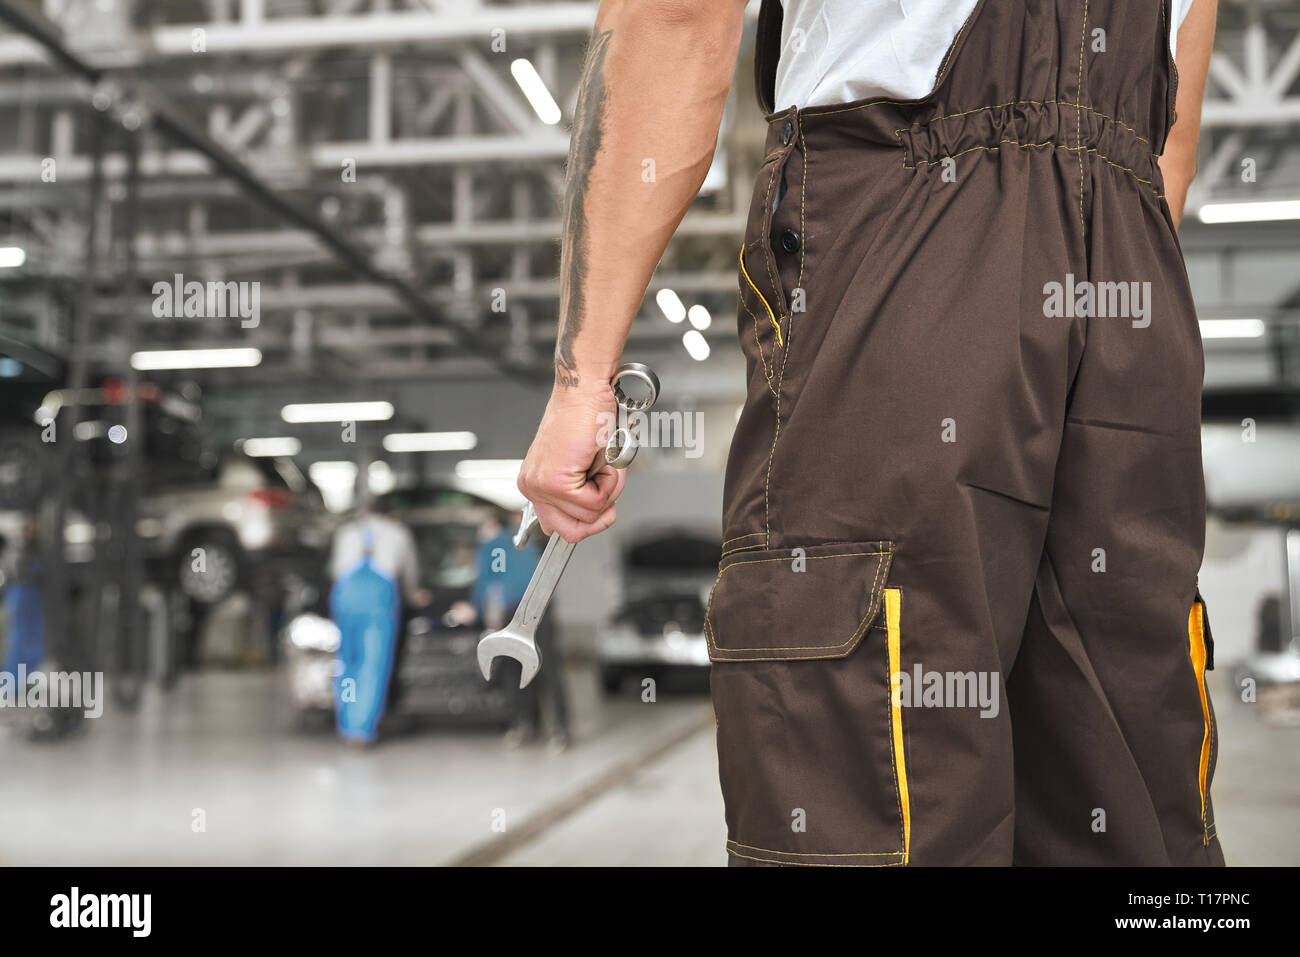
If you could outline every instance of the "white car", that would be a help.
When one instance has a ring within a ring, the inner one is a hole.
[[[623,562],[624,603],[602,630],[597,645],[597,657],[602,686],[608,694],[618,693],[626,681],[653,677],[657,680],[670,677],[694,678],[701,684],[710,664],[704,630],[704,614],[721,555],[720,540],[689,532],[659,533],[627,548]]]

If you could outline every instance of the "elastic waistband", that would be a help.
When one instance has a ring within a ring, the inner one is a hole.
[[[862,148],[899,150],[903,167],[910,169],[935,165],[977,151],[1010,148],[1050,148],[1084,152],[1125,171],[1160,194],[1164,189],[1150,140],[1124,122],[1089,107],[1066,101],[1017,100],[928,116],[935,108],[914,103],[885,101],[799,109],[793,108],[768,115],[767,154],[790,144],[814,154],[828,150]]]

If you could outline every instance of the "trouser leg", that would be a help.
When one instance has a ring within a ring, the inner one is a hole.
[[[1204,542],[1205,503],[1200,450],[1199,411],[1202,362],[1198,326],[1172,232],[1147,194],[1125,182],[1120,172],[1098,164],[1090,197],[1089,281],[1126,283],[1142,297],[1122,314],[1092,317],[1063,432],[1046,545],[1035,583],[1034,601],[1009,686],[1016,755],[1016,862],[1031,864],[1222,864],[1209,794],[1218,742],[1211,703],[1204,689],[1206,619],[1195,584]]]
[[[1065,184],[1068,213],[1078,188],[1067,179],[1074,164],[1049,152],[972,153],[957,186],[943,182],[937,169],[860,172],[825,156],[805,211],[791,185],[770,231],[800,228],[810,238],[805,260],[776,252],[770,279],[760,230],[746,249],[740,337],[750,359],[751,385],[728,465],[724,562],[707,615],[721,772],[733,862],[818,865],[1011,864],[1015,821],[1013,737],[1004,689],[1022,637],[1050,515],[1052,487],[1071,372],[1083,347],[1079,323],[1048,323],[1041,314],[1041,274],[1083,259],[1077,233],[1063,227],[1057,194]],[[806,312],[779,309],[781,339],[755,287],[785,306],[803,288]],[[981,233],[982,255],[971,256],[971,232],[995,221],[1000,229]],[[867,184],[851,205],[834,200],[859,181]],[[911,683],[906,699],[893,697],[896,675]],[[1000,187],[1006,181],[1036,185],[1020,194]],[[784,173],[790,183],[801,183],[797,165]]]

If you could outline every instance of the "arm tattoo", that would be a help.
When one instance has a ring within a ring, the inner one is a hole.
[[[561,300],[563,307],[555,357],[556,382],[563,387],[576,387],[580,382],[573,351],[573,342],[582,325],[584,309],[583,283],[586,277],[586,231],[585,206],[587,186],[601,142],[605,92],[603,67],[611,35],[609,30],[593,35],[588,52],[579,91],[568,156],[564,208],[564,225],[561,273]]]

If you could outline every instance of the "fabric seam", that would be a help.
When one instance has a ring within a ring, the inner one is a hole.
[[[705,631],[707,642],[712,649],[724,654],[745,652],[836,651],[859,641],[880,609],[881,575],[887,563],[881,559],[877,561],[872,584],[868,592],[868,607],[863,619],[855,629],[852,635],[841,643],[815,646],[782,646],[725,648],[715,640],[715,634],[711,621],[711,609],[714,598],[725,573],[736,566],[775,562],[784,562],[790,560],[787,556],[732,562],[720,570],[711,591],[705,617]],[[820,556],[805,556],[808,561],[858,557],[881,556],[892,556],[893,546],[887,546],[884,550]],[[744,660],[781,660],[764,657],[753,659],[722,659],[727,661]],[[843,654],[852,651],[851,646]]]
[[[1164,195],[1157,190],[1153,181],[1140,177],[1135,170],[1117,163],[1101,153],[1094,147],[1069,146],[1051,140],[1038,143],[1023,143],[1012,140],[1003,140],[994,146],[976,146],[937,160],[916,161],[914,165],[907,165],[905,157],[903,169],[914,170],[921,166],[939,165],[946,159],[959,157],[975,151],[998,151],[1002,145],[1011,145],[1022,149],[1051,147],[1060,150],[1092,153],[1108,165],[1127,173],[1136,181],[1150,187],[1155,198],[1164,199]]]

